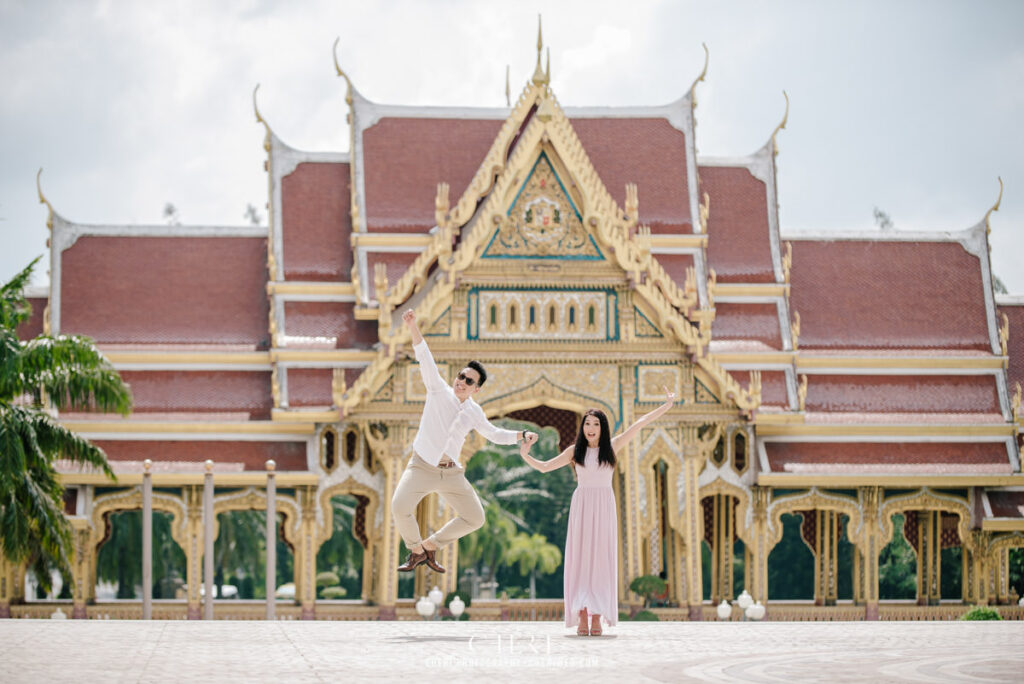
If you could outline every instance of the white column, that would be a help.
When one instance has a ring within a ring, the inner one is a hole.
[[[151,472],[152,462],[149,458],[144,463],[144,469],[142,491],[143,516],[142,523],[142,586],[143,598],[142,616],[144,620],[152,620],[152,584],[153,580],[152,563],[152,516],[153,512],[152,503],[152,476]]]
[[[276,492],[275,469],[276,465],[273,460],[268,460],[266,464],[267,474],[266,497],[266,564],[265,568],[266,580],[266,620],[275,620],[276,563],[276,545],[277,537],[276,514]]]
[[[213,564],[214,540],[213,475],[212,470],[214,465],[212,460],[206,460],[205,465],[204,486],[203,490],[204,566],[204,607],[203,620],[213,620]]]

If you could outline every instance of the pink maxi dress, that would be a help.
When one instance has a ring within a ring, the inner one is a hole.
[[[617,624],[617,525],[616,506],[612,485],[613,467],[598,465],[598,448],[587,448],[584,465],[576,465],[578,484],[571,500],[565,549],[564,580],[565,627],[576,627],[579,622],[579,610],[586,608],[589,615],[600,614],[609,625]]]

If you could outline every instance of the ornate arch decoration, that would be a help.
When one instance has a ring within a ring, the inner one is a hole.
[[[214,497],[213,537],[215,541],[219,534],[219,524],[217,520],[217,515],[224,512],[248,510],[266,510],[266,490],[254,486],[250,486],[242,490]],[[284,516],[283,535],[285,540],[294,548],[299,540],[299,506],[291,497],[276,495],[276,510]]]
[[[612,425],[618,420],[618,412],[604,399],[586,395],[573,389],[560,386],[544,374],[533,384],[527,383],[503,395],[486,401],[480,405],[489,417],[545,405],[555,408],[581,413],[591,407],[597,406],[606,412]]]
[[[680,510],[678,493],[675,484],[682,475],[681,461],[682,457],[681,447],[673,441],[664,427],[657,427],[648,436],[640,446],[639,470],[641,481],[643,500],[637,504],[641,506],[641,516],[642,536],[648,536],[655,526],[655,517],[652,513],[651,503],[657,496],[653,471],[654,465],[659,461],[664,461],[667,467],[664,480],[670,484],[666,487],[668,512],[668,523],[677,532],[682,533],[681,525],[682,515]]]
[[[985,551],[986,554],[991,555],[1006,549],[1024,548],[1024,532],[1014,531],[1013,532],[992,537],[989,542]]]
[[[95,498],[91,515],[90,548],[96,549],[107,538],[106,519],[108,514],[127,510],[141,510],[143,506],[141,485],[126,490],[102,495]],[[186,531],[187,510],[183,498],[157,491],[153,493],[153,509],[172,514],[171,534],[174,540],[183,551],[187,548]]]
[[[951,495],[936,492],[927,486],[918,492],[896,496],[883,502],[879,510],[880,545],[883,547],[891,541],[894,533],[891,518],[894,513],[910,510],[925,510],[949,512],[959,515],[958,532],[961,542],[974,551],[972,538],[969,532],[970,520],[970,507],[965,499]]]
[[[861,531],[863,527],[863,518],[857,498],[820,491],[816,486],[806,492],[799,494],[787,495],[774,499],[769,503],[767,515],[767,549],[768,554],[781,541],[783,530],[781,518],[783,514],[807,510],[829,510],[849,515],[848,537],[851,543],[859,547],[861,543]]]
[[[335,496],[341,494],[351,494],[368,499],[364,516],[365,521],[374,521],[381,496],[379,491],[355,480],[352,476],[344,481],[325,488],[319,493],[318,498],[322,515],[323,524],[317,531],[316,543],[318,548],[330,538],[333,518],[333,510],[331,506],[331,499]],[[366,540],[356,536],[354,527],[353,535],[366,548],[369,544],[369,534]]]
[[[750,491],[744,488],[720,478],[719,478],[701,487],[698,495],[700,499],[718,494],[724,494],[737,498],[739,502],[738,507],[741,513],[736,519],[736,536],[748,546],[753,544],[751,533],[753,526],[753,505]],[[698,514],[698,521],[703,527],[703,516]],[[703,528],[700,532],[702,539],[704,533]]]

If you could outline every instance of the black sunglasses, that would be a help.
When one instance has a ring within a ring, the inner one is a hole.
[[[458,379],[462,381],[468,386],[473,386],[476,384],[476,380],[472,378],[467,376],[464,372],[460,372],[457,377]]]

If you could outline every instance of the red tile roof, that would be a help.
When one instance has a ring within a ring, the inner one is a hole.
[[[791,310],[801,315],[800,349],[902,349],[991,350],[979,258],[968,253],[957,242],[889,241],[879,240],[793,240]]]
[[[61,254],[61,332],[87,335],[102,343],[237,344],[259,349],[269,346],[266,257],[266,239],[238,237],[118,237],[84,236]]]
[[[364,184],[367,229],[371,231],[406,232],[425,232],[435,225],[434,210],[437,185],[441,182],[449,183],[452,204],[461,197],[503,124],[502,120],[445,119],[435,118],[383,118],[362,133]]]
[[[685,135],[663,118],[610,118],[572,118],[571,123],[605,186],[621,209],[625,204],[625,184],[634,182],[638,187],[640,222],[651,226],[652,233],[693,233],[687,176]]]
[[[1024,305],[1000,305],[997,309],[1000,314],[1005,314],[1009,322],[1009,333],[1008,350],[1009,362],[1008,371],[1009,389],[1012,395],[1014,383],[1021,383],[1024,387]]]
[[[694,266],[694,259],[692,255],[688,254],[669,254],[660,253],[653,255],[668,274],[676,283],[680,287],[685,287],[686,273],[687,269]]]
[[[1001,413],[995,376],[989,375],[813,375],[808,376],[806,407],[808,411],[846,412],[957,413]]]
[[[183,471],[196,472],[207,459],[215,461],[216,469],[229,470],[265,471],[265,462],[270,459],[275,460],[277,471],[306,471],[306,442],[224,441],[220,440],[198,441],[95,440],[94,444],[103,449],[116,472],[119,468],[119,461],[137,466],[146,459],[151,459],[157,469],[166,470],[165,462],[175,462]]]
[[[992,517],[1013,518],[1024,518],[1024,491],[1009,491],[989,490],[986,492],[992,511]]]
[[[737,339],[758,341],[774,349],[781,349],[782,343],[777,305],[773,303],[745,303],[715,302],[716,316],[712,326],[712,339],[717,340]]]
[[[765,183],[757,179],[744,167],[701,166],[699,170],[701,185],[701,197],[707,191],[710,199],[707,258],[709,267],[714,269],[720,282],[748,282],[753,283],[772,282],[776,280],[772,258]]]
[[[960,474],[986,473],[991,474],[1010,474],[1011,466],[1006,444],[1001,442],[960,443],[940,442],[919,443],[811,442],[771,442],[764,443],[768,459],[770,470],[774,472],[828,474],[876,473],[893,474],[907,473]]]
[[[17,328],[18,339],[25,341],[35,338],[43,333],[43,328],[44,314],[48,299],[40,297],[26,298],[32,309],[30,317]]]
[[[120,372],[122,379],[130,385],[133,397],[135,413],[163,413],[182,412],[193,413],[216,412],[241,412],[247,414],[249,419],[258,420],[269,419],[273,404],[270,387],[270,373],[258,371],[141,371],[125,370]]]
[[[392,252],[367,252],[368,273],[367,277],[370,288],[371,298],[375,297],[374,290],[375,267],[376,263],[384,263],[387,267],[387,276],[389,285],[394,285],[405,273],[419,255],[418,253]]]
[[[288,390],[288,405],[293,408],[318,406],[323,407],[333,406],[332,387],[333,370],[329,368],[323,369],[289,368],[287,372]]]
[[[285,301],[284,306],[285,325],[284,331],[288,338],[288,346],[296,348],[306,347],[331,348],[368,348],[378,341],[377,334],[377,322],[354,319],[354,304],[347,302],[323,302]],[[299,337],[309,338],[305,341],[299,340]]]
[[[762,407],[773,406],[788,408],[789,402],[784,371],[761,371],[762,391]],[[744,379],[741,383],[744,387],[749,387],[749,374],[738,371],[731,371],[732,375],[738,379]]]
[[[305,162],[298,165],[293,172],[283,178],[281,185],[282,210],[283,267],[286,280],[317,281],[349,281],[352,265],[352,257],[350,243],[351,226],[350,209],[350,169],[347,163],[322,163]]]
[[[424,232],[434,225],[434,200],[438,182],[449,182],[451,202],[457,201],[478,169],[504,121],[496,119],[462,119],[385,117],[363,132],[363,157],[367,228],[371,231],[404,232]],[[651,226],[653,232],[692,232],[686,166],[685,135],[662,118],[639,118],[573,118],[571,122],[604,184],[620,206],[624,206],[625,183],[637,183],[640,201],[640,221]]]

